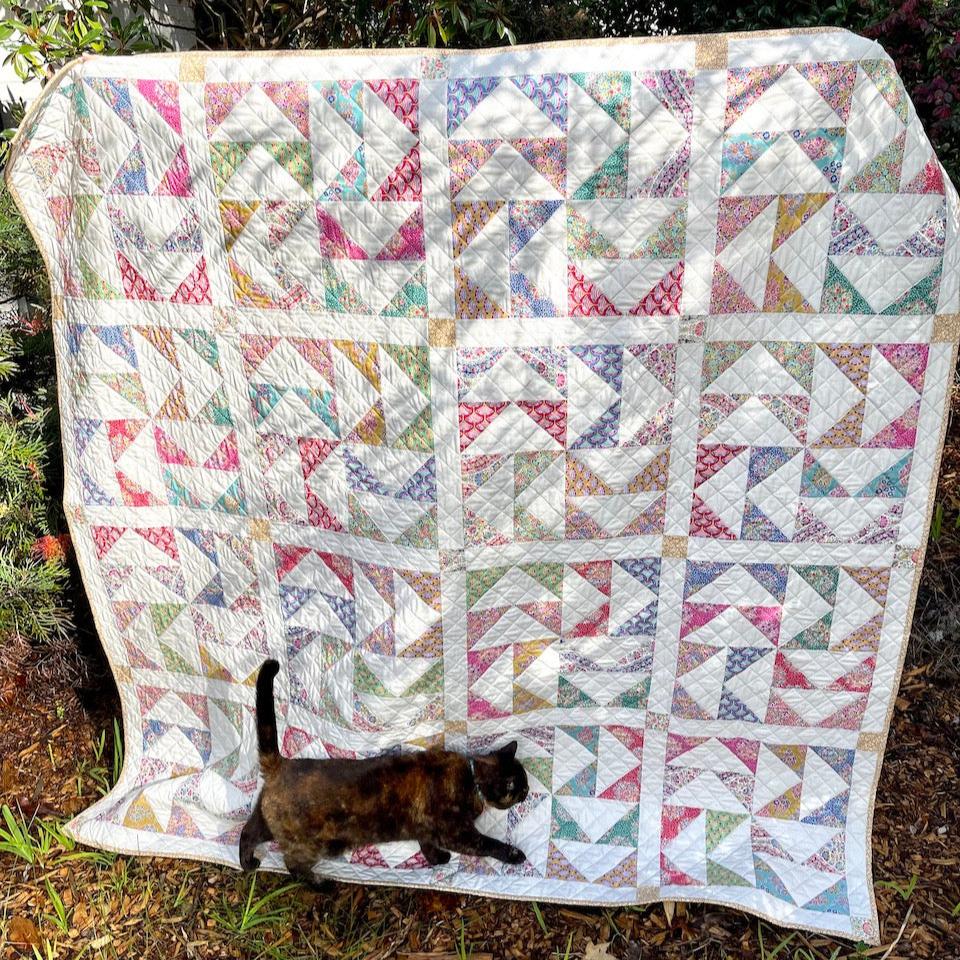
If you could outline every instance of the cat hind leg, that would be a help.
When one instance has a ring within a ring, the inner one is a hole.
[[[255,852],[258,845],[273,839],[273,835],[262,813],[259,797],[252,813],[242,830],[239,843],[239,860],[242,869],[246,871],[254,870],[260,865],[260,861]]]
[[[284,852],[284,860],[288,871],[294,879],[308,886],[316,892],[331,892],[335,886],[332,880],[319,877],[314,873],[314,866],[318,859],[326,857],[336,857],[346,848],[338,844],[331,844],[320,850],[302,848]]]

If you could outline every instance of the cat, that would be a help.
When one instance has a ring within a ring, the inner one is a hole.
[[[480,833],[473,823],[487,804],[505,810],[526,798],[529,786],[524,768],[516,758],[517,742],[513,741],[491,753],[471,757],[441,749],[378,756],[367,759],[286,759],[279,752],[273,686],[280,664],[270,658],[261,666],[256,683],[256,717],[261,770],[265,783],[240,837],[239,854],[242,869],[255,870],[261,861],[254,855],[258,844],[276,839],[290,875],[317,888],[312,869],[319,858],[336,858],[349,849],[373,843],[407,840],[417,840],[425,860],[433,866],[449,862],[452,852],[495,858],[507,864],[522,864],[526,858],[520,848]]]

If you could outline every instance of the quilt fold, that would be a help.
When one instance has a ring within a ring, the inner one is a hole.
[[[287,757],[351,757],[434,745],[479,752],[516,738],[532,789],[522,805],[485,815],[479,826],[526,851],[521,867],[461,856],[431,869],[413,844],[367,846],[320,867],[340,879],[595,905],[690,900],[727,904],[787,925],[878,942],[869,850],[874,795],[925,550],[960,325],[959,205],[889,57],[876,43],[837,30],[448,51],[415,50],[272,54],[183,53],[74,61],[47,86],[17,135],[6,177],[46,259],[51,280],[66,472],[65,507],[87,591],[122,699],[126,757],[119,783],[68,827],[77,840],[107,849],[236,863],[238,835],[258,790],[252,683],[263,659],[275,656],[282,748]]]

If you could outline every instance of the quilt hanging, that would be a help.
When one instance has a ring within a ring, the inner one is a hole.
[[[529,798],[480,825],[522,847],[530,861],[518,867],[462,856],[433,869],[407,844],[355,849],[322,869],[347,880],[598,904],[690,899],[730,904],[785,924],[875,941],[879,933],[869,871],[872,804],[923,556],[960,321],[958,204],[890,60],[877,44],[838,30],[441,53],[421,50],[272,55],[184,54],[78,60],[48,85],[17,137],[7,177],[46,256],[52,284],[70,529],[122,700],[127,758],[117,787],[69,826],[79,840],[109,849],[237,863],[237,837],[258,789],[251,682],[264,658],[277,656],[282,747],[287,756],[365,756],[399,745],[482,751],[514,737],[531,781]]]

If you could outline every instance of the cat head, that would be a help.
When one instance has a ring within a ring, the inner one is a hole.
[[[474,770],[478,788],[486,801],[493,806],[500,809],[506,809],[526,798],[528,791],[528,782],[526,773],[521,763],[516,759],[517,741],[512,741],[492,753],[474,757]]]

